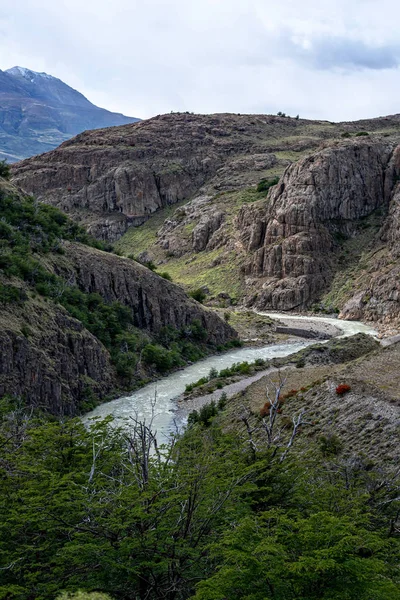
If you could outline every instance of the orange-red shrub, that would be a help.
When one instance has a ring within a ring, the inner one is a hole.
[[[260,412],[260,416],[263,417],[268,416],[270,412],[271,404],[268,400],[261,409]]]
[[[345,384],[340,384],[340,385],[336,387],[336,394],[341,395],[343,395],[351,390],[351,388],[349,385]]]

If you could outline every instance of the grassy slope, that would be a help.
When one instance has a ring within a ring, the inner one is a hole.
[[[399,131],[394,126],[393,122],[384,120],[337,124],[326,122],[309,122],[300,120],[295,128],[289,127],[284,120],[267,127],[263,134],[257,133],[256,143],[260,153],[269,152],[274,154],[278,162],[268,169],[243,173],[242,178],[243,190],[237,190],[240,181],[240,174],[232,172],[232,182],[237,191],[226,191],[222,194],[216,194],[213,201],[216,210],[226,211],[228,224],[233,233],[232,223],[239,209],[244,203],[254,201],[262,196],[255,193],[255,184],[261,179],[280,176],[288,164],[296,161],[310,153],[322,143],[339,139],[347,131],[353,138],[359,131],[367,131],[371,136],[398,137]],[[240,269],[243,258],[240,247],[234,246],[229,253],[223,248],[207,252],[196,253],[190,250],[179,258],[171,256],[157,244],[157,232],[162,226],[165,220],[171,218],[177,208],[188,202],[187,201],[165,208],[154,214],[148,222],[139,228],[131,228],[116,244],[116,249],[126,256],[131,255],[137,256],[144,251],[149,251],[160,271],[167,271],[175,281],[190,290],[204,285],[209,288],[212,295],[223,292],[240,299],[244,292],[244,282]],[[360,283],[359,278],[366,275],[366,263],[371,252],[375,251],[372,237],[376,234],[378,227],[376,223],[367,224],[368,228],[355,240],[349,240],[339,248],[338,259],[340,268],[332,285],[331,291],[322,298],[322,308],[340,308],[351,295],[352,288]],[[210,184],[209,189],[227,189],[231,175],[226,173],[222,175],[217,174]],[[184,242],[190,239],[195,223],[179,229],[179,235]],[[248,133],[234,132],[246,141]]]
[[[339,312],[340,308],[360,289],[365,288],[370,277],[370,270],[372,262],[372,258],[376,259],[387,252],[383,244],[379,241],[378,236],[384,217],[380,212],[376,211],[375,213],[357,222],[357,236],[340,241],[337,254],[338,268],[329,291],[321,298],[321,302],[313,308],[329,312]]]
[[[298,394],[286,401],[279,425],[283,427],[283,437],[288,436],[292,416],[298,414],[302,409],[306,409],[308,425],[304,426],[296,443],[296,447],[302,452],[315,452],[320,442],[322,436],[337,436],[340,443],[340,454],[347,456],[355,453],[361,456],[370,458],[379,465],[382,461],[395,466],[400,458],[398,442],[400,431],[400,343],[387,348],[380,348],[351,362],[337,365],[314,365],[282,371],[282,376],[287,377],[283,392],[299,390]],[[225,418],[228,423],[235,422],[235,428],[243,428],[237,417],[241,412],[243,406],[248,406],[257,414],[266,400],[265,390],[268,385],[273,390],[273,385],[278,383],[280,373],[276,373],[263,378],[249,386],[244,393],[229,402]],[[338,396],[335,391],[336,387],[343,383],[349,384],[352,390],[343,396]]]
[[[211,295],[216,295],[222,292],[227,292],[232,298],[240,298],[244,290],[244,279],[241,273],[240,269],[244,256],[234,248],[225,246],[209,251],[197,252],[191,251],[179,257],[172,256],[157,244],[157,232],[161,227],[166,219],[171,218],[176,210],[185,203],[181,203],[158,211],[148,222],[139,227],[130,229],[115,245],[116,250],[126,256],[132,255],[136,257],[145,251],[149,251],[156,265],[159,272],[168,272],[174,281],[190,290],[202,286],[208,287]],[[245,204],[257,201],[265,197],[266,192],[258,193],[254,188],[236,191],[215,194],[212,204],[216,211],[223,211],[225,215],[225,221],[227,229],[227,239],[233,236],[234,226],[234,220],[241,207]],[[179,235],[182,240],[190,241],[195,222],[179,227]]]

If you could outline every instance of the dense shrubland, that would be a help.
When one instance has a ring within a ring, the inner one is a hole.
[[[173,439],[164,447],[155,446],[150,428],[134,420],[125,433],[112,427],[110,421],[96,422],[89,431],[77,420],[51,421],[3,400],[0,407],[0,508],[2,516],[0,527],[0,597],[8,600],[53,599],[65,591],[84,599],[89,592],[109,594],[112,598],[126,600],[138,599],[255,600],[398,600],[399,508],[397,482],[374,468],[369,460],[358,458],[345,462],[316,448],[313,459],[301,459],[292,452],[280,463],[280,454],[260,446],[255,453],[238,435],[222,433],[217,416],[209,416],[206,423],[193,422],[183,437]]]

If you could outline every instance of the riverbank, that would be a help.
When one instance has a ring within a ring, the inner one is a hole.
[[[263,367],[258,360],[255,364],[241,365],[246,368],[239,368],[232,373],[220,372],[219,374],[213,373],[208,379],[198,381],[199,385],[187,386],[185,393],[177,399],[178,411],[182,409],[187,412],[198,409],[211,402],[217,402],[223,393],[228,398],[242,391],[256,381],[277,370],[290,368],[296,371],[305,367],[327,367],[352,361],[379,348],[379,343],[373,336],[360,333],[350,337],[343,334],[322,344],[318,343],[310,345],[296,354],[292,354],[284,358],[275,358]]]
[[[264,346],[248,347],[232,350],[221,355],[214,355],[147,385],[135,392],[101,405],[84,417],[85,423],[91,418],[104,418],[109,415],[113,415],[116,425],[129,426],[130,417],[134,416],[142,420],[151,421],[153,429],[157,430],[161,441],[175,426],[180,427],[185,425],[187,415],[192,409],[189,403],[183,404],[178,402],[179,397],[184,393],[186,385],[208,376],[212,368],[219,371],[230,367],[235,363],[247,362],[252,363],[258,359],[267,361],[292,355],[314,343],[309,340],[300,340],[294,343],[287,343],[269,344]],[[325,323],[340,327],[342,333],[336,339],[362,331],[371,334],[372,329],[362,323],[342,321],[337,322],[335,319],[303,317],[301,321],[310,320],[315,321],[325,328]],[[244,383],[235,382],[234,392],[240,391],[242,385],[250,385],[247,378]],[[261,371],[253,375],[261,378],[266,374]],[[277,314],[267,314],[270,319]],[[291,318],[286,315],[281,315],[286,319]],[[223,389],[218,391],[222,393]]]

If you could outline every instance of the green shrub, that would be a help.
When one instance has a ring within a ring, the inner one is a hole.
[[[213,366],[210,370],[208,377],[208,381],[209,379],[210,381],[218,377],[218,370],[214,367]]]
[[[218,408],[215,402],[213,401],[210,403],[205,405],[198,411],[196,410],[191,412],[188,417],[188,424],[194,424],[199,423],[202,427],[206,428],[210,426],[213,418],[218,414]]]
[[[10,167],[6,160],[0,160],[0,177],[1,177],[8,180],[9,178],[10,180],[11,172]]]
[[[223,392],[220,397],[218,402],[217,406],[219,410],[223,410],[225,408],[227,401],[227,396],[226,392]]]
[[[339,438],[336,434],[331,434],[327,436],[321,436],[319,439],[319,443],[320,449],[323,455],[328,457],[329,456],[337,456],[341,451],[342,447],[342,443]]]
[[[365,136],[369,136],[369,133],[365,131],[360,131],[355,134],[357,138],[358,137]]]
[[[188,294],[189,296],[197,301],[202,304],[204,301],[206,297],[206,295],[203,289],[199,288],[194,290],[193,290]]]
[[[271,179],[266,179],[268,178],[261,179],[256,188],[257,192],[263,192],[267,191],[272,187],[276,185],[279,181],[279,177],[277,176]]]
[[[6,285],[0,284],[0,304],[20,304],[27,300],[27,295],[25,291],[21,288],[10,285]]]
[[[89,592],[79,591],[74,593],[64,592],[56,597],[56,600],[113,600],[110,595],[99,592]]]
[[[172,278],[170,274],[167,272],[162,272],[158,273],[159,276],[167,280],[172,282]]]

